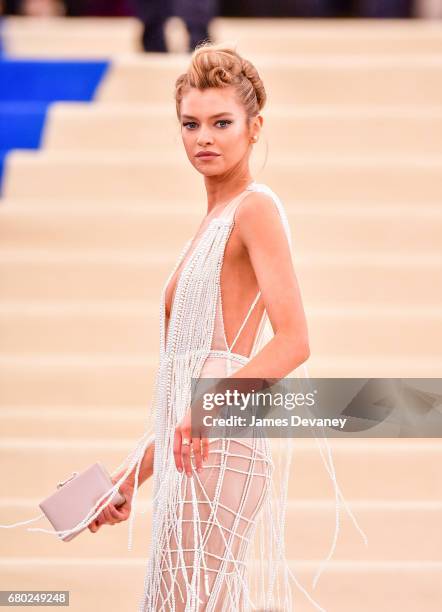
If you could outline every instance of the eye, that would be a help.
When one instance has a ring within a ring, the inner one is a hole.
[[[225,123],[229,124],[233,122],[228,119],[217,119],[219,120],[215,123]],[[185,121],[187,122],[183,123],[183,127],[187,127],[189,125],[196,125],[195,121]],[[191,129],[193,129],[192,127]]]
[[[218,123],[231,124],[232,122],[231,120],[223,119],[216,122]]]

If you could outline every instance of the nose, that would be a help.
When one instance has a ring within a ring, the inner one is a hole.
[[[211,131],[207,128],[201,127],[201,128],[198,135],[197,144],[200,146],[205,146],[210,144],[213,143],[213,137]]]

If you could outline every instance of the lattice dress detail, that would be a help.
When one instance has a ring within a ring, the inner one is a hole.
[[[176,470],[173,453],[175,427],[190,407],[192,378],[228,377],[249,362],[274,335],[265,308],[260,319],[249,356],[235,353],[233,349],[261,295],[259,290],[232,344],[228,346],[224,327],[220,278],[226,244],[234,225],[235,212],[243,199],[253,190],[270,195],[279,212],[289,245],[292,250],[290,227],[281,201],[268,186],[253,182],[225,207],[220,215],[209,222],[189,254],[192,239],[187,242],[163,288],[160,306],[160,352],[151,412],[148,416],[146,431],[135,448],[113,474],[126,470],[103,499],[109,499],[135,466],[135,483],[129,527],[129,551],[132,547],[133,521],[135,517],[140,465],[146,449],[155,441],[153,478],[152,527],[143,591],[139,604],[139,612],[244,612],[254,609],[273,609],[290,612],[295,609],[291,581],[302,591],[316,609],[324,610],[301,585],[289,565],[285,552],[285,528],[288,483],[293,445],[292,438],[274,439],[272,445],[267,438],[209,438],[209,458],[200,474],[194,469],[190,478]],[[366,535],[359,526],[344,498],[337,482],[330,448],[326,437],[321,437],[327,453],[316,438],[319,451],[335,490],[335,531],[330,551],[319,567],[313,582],[314,586],[336,546],[342,504],[367,545]],[[181,265],[168,324],[165,315],[165,296],[170,281]],[[35,528],[31,530],[65,535],[85,526],[101,512],[102,507],[71,530],[58,532]],[[302,381],[309,378],[307,368],[304,364],[290,375]]]

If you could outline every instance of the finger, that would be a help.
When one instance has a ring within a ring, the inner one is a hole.
[[[181,473],[183,470],[182,460],[181,453],[181,441],[182,437],[181,435],[181,431],[177,428],[175,431],[173,450],[174,458],[177,469]]]
[[[101,523],[102,512],[100,512],[100,513],[94,520],[91,524],[92,526],[93,524],[98,527]]]
[[[111,504],[109,504],[108,508],[107,506],[108,513],[109,515],[112,520],[115,520],[116,516],[115,518],[114,506]]]
[[[121,521],[124,515],[112,504],[110,504],[110,511],[112,515],[117,521]]]
[[[182,456],[182,460],[185,472],[189,477],[191,474],[190,449],[190,444],[182,444],[181,454]],[[191,444],[192,441],[190,437],[190,431],[188,430],[185,432],[183,432],[183,440],[189,440]]]
[[[209,439],[205,437],[203,438],[202,439],[202,448],[203,460],[206,461],[208,460],[209,452]]]
[[[201,472],[202,468],[201,447],[201,438],[195,436],[192,440],[194,455],[195,465],[198,472]]]
[[[191,475],[191,471],[190,450],[190,445],[183,445],[182,448],[182,458],[183,468],[188,477]]]
[[[122,510],[118,510],[120,519],[120,521],[123,521],[127,519],[130,515],[130,509],[126,507],[125,506]]]
[[[109,507],[105,507],[107,508],[104,508],[102,512],[103,512],[105,518],[105,522],[111,524],[113,521],[114,520],[110,511]]]

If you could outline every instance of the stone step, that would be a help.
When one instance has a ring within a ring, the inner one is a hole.
[[[395,502],[409,500],[429,500],[442,502],[442,478],[439,467],[442,456],[442,442],[436,439],[402,438],[361,438],[350,439],[329,438],[328,443],[331,449],[338,482],[345,499]],[[52,492],[58,482],[67,478],[75,471],[81,472],[97,461],[101,461],[110,473],[121,469],[121,465],[142,436],[143,432],[132,439],[111,439],[107,440],[87,438],[68,439],[63,435],[56,438],[39,437],[32,440],[22,437],[3,438],[0,443],[2,470],[2,485],[9,497],[18,498],[23,494],[23,480],[26,479],[26,495],[41,500]],[[334,500],[333,486],[314,439],[299,438],[294,441],[293,454],[288,489],[289,499]],[[140,490],[140,499],[152,497],[152,478],[145,482]],[[275,464],[284,459],[279,451],[274,454]],[[272,446],[278,448],[279,440],[271,439]],[[32,463],[32,479],[28,468]]]
[[[94,354],[147,356],[156,347],[159,325],[158,307],[156,303],[139,302],[112,306],[105,303],[89,305],[51,304],[33,307],[27,303],[20,305],[4,303],[0,305],[0,336],[2,340],[2,353],[6,356],[34,355],[43,357],[47,355]],[[391,357],[407,354],[435,357],[441,356],[442,334],[442,311],[438,305],[426,308],[404,307],[398,303],[395,307],[353,308],[340,307],[335,309],[327,307],[309,308],[308,319],[310,348],[313,353],[322,355],[333,350],[336,355],[343,357],[349,354],[374,357],[381,355]],[[229,340],[233,339],[231,327],[227,331]],[[408,331],[404,335],[404,325]]]
[[[345,107],[327,106],[273,105],[263,111],[264,123],[259,142],[253,148],[262,153],[268,148],[271,156],[277,153],[304,154],[389,153],[442,153],[442,113],[439,107],[405,106],[349,106]],[[46,149],[61,151],[125,150],[130,151],[167,153],[183,147],[180,127],[173,104],[89,104],[73,102],[59,102],[51,105],[46,119],[43,144]],[[288,134],[296,134],[296,138],[289,138]]]
[[[86,410],[91,406],[99,408],[115,405],[131,409],[150,405],[153,392],[154,380],[158,366],[158,355],[135,356],[131,355],[109,356],[105,355],[93,356],[89,354],[14,356],[0,354],[0,405],[23,407],[34,405],[46,408],[57,406],[76,406],[79,411]],[[307,365],[310,377],[397,377],[402,378],[439,377],[442,370],[442,361],[440,357],[415,355],[397,355],[389,358],[382,355],[364,356],[347,354],[343,357],[330,353],[323,355],[314,355],[309,358]],[[304,368],[300,368],[300,374],[304,376]]]
[[[300,105],[394,105],[438,105],[442,99],[442,59],[439,53],[424,54],[396,53],[354,55],[343,53],[332,53],[324,52],[303,57],[296,53],[281,56],[267,53],[248,53],[248,59],[254,64],[265,84],[266,90],[273,103]],[[173,100],[174,84],[179,75],[187,70],[190,58],[186,52],[172,55],[158,54],[120,55],[115,57],[105,79],[101,83],[97,92],[97,99],[104,102],[130,102],[162,103],[166,100]]]
[[[2,395],[0,407],[0,428],[3,438],[16,437],[19,432],[21,436],[29,436],[30,440],[39,434],[44,437],[55,438],[61,436],[67,440],[80,437],[87,438],[88,434],[94,439],[99,438],[103,439],[116,438],[136,439],[145,428],[145,421],[150,405],[131,406],[121,405],[112,405],[97,407],[93,405],[73,405],[69,407],[65,404],[49,407],[42,405],[33,405],[25,406],[5,404]]]
[[[95,405],[100,407],[114,403],[127,407],[150,405],[158,366],[158,354],[139,357],[120,355],[116,357],[104,355],[97,357],[85,354],[77,355],[26,356],[14,358],[10,355],[0,355],[0,382],[1,394],[0,403],[13,406],[28,405],[32,402],[42,406],[63,405],[66,401],[80,409],[82,405]]]
[[[300,18],[271,18],[223,19],[219,18],[212,21],[211,32],[217,41],[231,40],[237,42],[240,53],[247,56],[251,53],[265,53],[278,55],[292,53],[300,56],[314,54],[323,54],[326,48],[330,53],[361,54],[368,54],[372,55],[388,53],[410,54],[440,52],[442,48],[442,30],[440,24],[434,20],[378,19]]]
[[[105,18],[95,17],[67,18],[63,16],[53,17],[8,16],[3,19],[2,36],[4,46],[8,53],[16,57],[39,58],[55,57],[60,58],[105,58],[115,54],[137,52],[141,49],[140,40],[142,29],[142,24],[138,19],[129,17],[117,17]]]
[[[53,438],[62,437],[69,441],[81,438],[97,440],[105,442],[111,438],[118,441],[122,439],[139,439],[141,432],[146,431],[148,417],[152,410],[150,401],[141,406],[110,403],[106,405],[89,405],[80,403],[76,405],[59,404],[55,405],[34,404],[8,405],[3,400],[0,406],[0,421],[2,434],[5,439],[9,437],[15,438],[19,434],[24,438],[28,438],[30,442],[39,434],[43,437]],[[437,382],[430,380],[430,388],[436,392],[440,389]],[[421,388],[423,384],[407,383],[408,379],[404,378],[404,383]],[[367,437],[374,437],[373,430],[366,430]]]
[[[390,561],[358,562],[353,560],[330,562],[319,579],[316,589],[312,588],[312,581],[321,561],[311,562],[290,562],[290,568],[302,586],[316,602],[329,612],[371,612],[384,609],[387,601],[390,612],[414,612],[421,609],[424,602],[426,612],[439,612],[442,593],[442,584],[440,577],[442,567],[440,563],[417,561],[406,562]],[[114,611],[116,603],[120,612],[130,612],[137,609],[144,591],[144,579],[147,562],[147,551],[140,557],[121,559],[121,552],[115,557],[105,559],[93,556],[93,547],[87,557],[72,557],[68,559],[35,557],[11,559],[4,557],[0,559],[1,570],[0,589],[42,590],[46,589],[70,590],[70,612],[93,612],[100,608]],[[310,612],[315,609],[305,594],[291,582],[297,612]],[[271,612],[266,608],[258,608],[260,612]],[[68,546],[73,543],[59,543]]]
[[[346,514],[341,523],[334,560],[341,561],[352,559],[359,561],[441,561],[440,513],[442,509],[442,502],[422,501],[384,502],[359,500],[349,502],[352,511],[367,537],[368,547]],[[104,525],[95,535],[87,529],[64,548],[56,537],[42,532],[29,532],[27,528],[53,529],[46,517],[30,524],[0,531],[2,554],[12,559],[36,556],[64,558],[74,556],[87,558],[93,545],[95,557],[111,558],[120,556],[129,560],[132,555],[143,556],[146,548],[146,534],[150,536],[152,523],[152,502],[137,496],[132,551],[128,551],[128,522],[124,522],[110,533],[110,525]],[[287,505],[286,536],[286,553],[289,558],[299,561],[312,561],[325,557],[335,523],[335,507],[333,501],[307,500],[289,501]],[[12,499],[7,497],[2,499],[0,507],[0,524],[7,525],[37,516],[40,512],[38,504],[42,499]],[[406,538],[407,546],[402,545]]]
[[[159,300],[161,291],[172,271],[182,246],[166,252],[147,253],[143,251],[109,251],[27,250],[0,251],[1,302],[26,300],[30,301],[71,300],[80,304],[104,300],[109,302],[154,300],[159,313]],[[331,308],[361,305],[383,307],[408,306],[433,307],[440,303],[442,296],[442,284],[433,281],[440,273],[441,259],[437,254],[422,255],[410,254],[389,255],[381,253],[359,253],[351,256],[322,253],[309,256],[298,255],[294,249],[294,265],[306,309],[326,304]]]
[[[210,22],[209,31],[216,42],[228,41],[237,42],[241,53],[246,56],[253,53],[279,54],[283,53],[304,54],[323,54],[326,48],[332,53],[359,54],[372,54],[399,53],[403,54],[436,53],[442,50],[442,35],[439,23],[422,20],[389,19],[387,24],[381,20],[355,19],[259,18],[231,18],[217,17]],[[16,56],[39,57],[108,57],[120,52],[140,52],[141,21],[130,17],[84,17],[77,19],[29,17],[6,16],[4,20],[3,31],[4,44],[8,52]],[[166,24],[166,41],[171,52],[180,52],[187,50],[189,37],[182,19],[173,16]]]
[[[144,205],[115,204],[104,207],[101,203],[79,204],[73,207],[52,202],[3,200],[0,206],[0,226],[1,236],[0,253],[4,250],[10,253],[13,249],[34,248],[86,249],[135,248],[154,250],[178,247],[196,233],[207,211],[203,202],[198,208],[196,202],[184,207],[178,202]],[[309,204],[291,201],[283,204],[291,227],[294,245],[297,253],[347,253],[351,256],[360,251],[369,251],[400,254],[441,252],[440,237],[442,233],[442,210],[436,205],[415,204],[409,206],[398,204],[371,205],[365,209],[357,201],[346,206],[331,203]]]
[[[203,185],[199,176],[181,151],[169,155],[130,153],[126,151],[109,153],[99,152],[84,153],[74,152],[13,150],[6,158],[3,194],[5,198],[27,199],[36,197],[41,200],[57,199],[60,204],[64,200],[103,199],[107,202],[139,200],[150,201],[179,200],[184,202],[203,198]],[[297,155],[272,156],[272,161],[262,170],[264,159],[252,159],[252,172],[256,182],[278,187],[278,194],[282,201],[297,199],[308,202],[327,201],[343,204],[358,198],[364,201],[415,203],[420,202],[438,202],[442,197],[442,183],[440,179],[442,167],[442,157],[437,155],[400,156],[379,154],[374,156]]]

